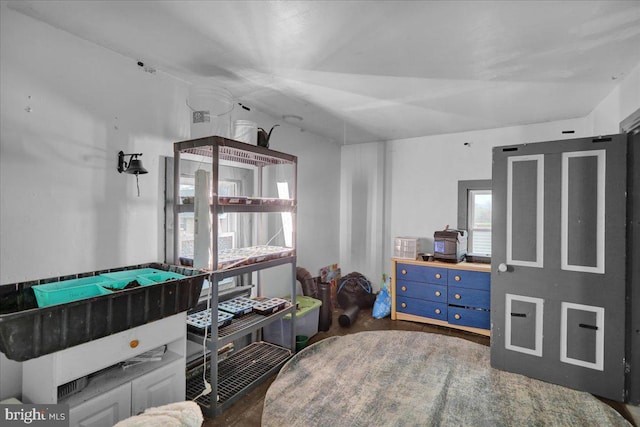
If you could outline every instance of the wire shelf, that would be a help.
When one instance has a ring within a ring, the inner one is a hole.
[[[222,361],[218,365],[218,392],[217,405],[222,405],[243,390],[255,385],[266,376],[276,371],[291,355],[291,351],[266,342],[255,342]],[[204,385],[202,379],[202,373],[203,365],[190,374],[186,386],[186,396],[188,400],[192,400],[204,390]],[[211,395],[200,397],[195,401],[206,407],[211,407]],[[211,383],[210,371],[207,366],[205,374],[207,381]]]
[[[283,164],[294,164],[298,157],[287,154],[217,136],[213,136],[194,140],[176,143],[176,149],[183,153],[187,153],[207,157],[213,157],[213,149],[219,149],[218,153],[219,159],[256,166],[261,166]]]

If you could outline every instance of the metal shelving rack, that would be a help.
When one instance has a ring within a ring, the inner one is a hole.
[[[295,221],[297,193],[297,157],[287,154],[217,136],[213,136],[174,143],[174,262],[179,262],[179,213],[194,211],[192,206],[180,204],[180,159],[182,154],[187,153],[212,159],[211,190],[213,196],[209,205],[213,219],[224,213],[273,213],[290,212],[292,216],[292,254],[283,257],[227,269],[218,268],[218,224],[216,220],[212,221],[211,251],[213,260],[210,281],[212,288],[210,303],[213,319],[217,319],[217,308],[219,301],[218,284],[221,280],[288,264],[291,268],[291,306],[267,316],[251,313],[233,320],[231,324],[222,328],[212,327],[207,342],[211,362],[198,368],[187,375],[187,399],[192,399],[200,394],[204,388],[202,377],[202,369],[206,370],[205,375],[212,388],[211,394],[196,399],[209,417],[215,417],[257,385],[277,372],[295,351],[295,315],[291,316],[291,334],[290,349],[253,339],[258,331],[270,323],[295,312],[296,276],[296,256],[295,252],[296,232]],[[257,170],[258,188],[258,197],[262,197],[263,177],[263,168],[275,165],[290,165],[293,169],[291,203],[281,204],[220,204],[217,198],[220,160],[238,164],[254,166]],[[223,346],[251,334],[253,342],[222,360],[218,360],[218,352]],[[261,292],[260,282],[257,290]]]

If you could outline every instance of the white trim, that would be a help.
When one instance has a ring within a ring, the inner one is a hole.
[[[513,156],[508,158],[507,173],[507,219],[506,236],[507,240],[506,245],[507,264],[529,267],[544,268],[544,248],[544,154],[537,155]],[[537,161],[537,191],[536,195],[537,199],[536,224],[536,261],[515,260],[512,256],[512,219],[513,211],[512,204],[513,168],[513,163],[521,161]]]
[[[540,298],[530,297],[510,294],[506,293],[506,304],[505,313],[506,317],[505,326],[505,349],[519,352],[535,356],[542,357],[543,351],[543,335],[542,331],[543,327],[543,310],[544,300]],[[511,321],[512,301],[514,300],[531,303],[535,304],[536,308],[535,331],[535,344],[534,349],[518,346],[511,344],[512,328]]]
[[[603,371],[604,367],[604,307],[598,307],[573,303],[561,302],[561,337],[560,360],[565,363]],[[596,335],[595,362],[590,362],[578,359],[568,357],[567,352],[567,342],[568,334],[567,315],[568,309],[572,309],[592,312],[596,314],[596,325],[598,329],[595,331]]]
[[[561,225],[561,270],[603,274],[605,273],[605,211],[606,157],[605,150],[589,150],[591,151],[568,152],[562,154]],[[597,206],[596,247],[597,255],[595,267],[568,264],[568,215],[569,173],[568,168],[569,158],[575,157],[597,157]]]

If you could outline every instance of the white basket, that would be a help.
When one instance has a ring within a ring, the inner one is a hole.
[[[247,120],[236,120],[234,123],[234,132],[233,139],[239,141],[254,145],[257,145],[257,123]]]
[[[407,259],[416,260],[420,249],[419,238],[397,237],[394,240],[394,258]]]

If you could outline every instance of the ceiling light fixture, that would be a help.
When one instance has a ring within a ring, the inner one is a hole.
[[[303,122],[303,117],[299,116],[300,115],[287,114],[282,116],[283,121],[284,121],[291,124],[299,124],[302,120]]]

